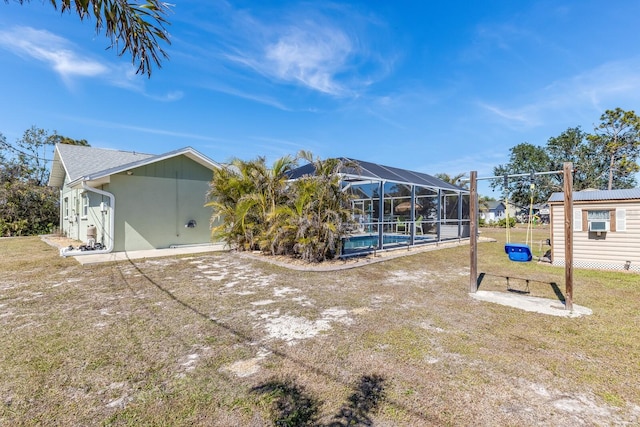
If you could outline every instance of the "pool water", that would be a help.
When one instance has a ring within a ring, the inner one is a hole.
[[[378,243],[378,235],[369,235],[367,236],[355,236],[345,239],[343,249],[346,250],[361,249],[366,248],[377,247]],[[396,244],[409,244],[410,236],[394,235],[383,235],[383,245]]]

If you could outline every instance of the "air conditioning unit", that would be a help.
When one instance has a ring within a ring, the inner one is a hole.
[[[609,221],[603,220],[591,220],[593,221],[589,221],[589,231],[594,232],[605,232],[609,231],[610,227],[609,226]]]

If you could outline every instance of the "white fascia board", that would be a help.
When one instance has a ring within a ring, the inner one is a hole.
[[[175,151],[152,157],[135,162],[126,164],[113,168],[102,171],[80,178],[72,183],[76,186],[80,181],[108,183],[111,175],[117,174],[125,171],[183,155],[205,167],[212,170],[222,167],[217,163],[190,147],[186,147]]]

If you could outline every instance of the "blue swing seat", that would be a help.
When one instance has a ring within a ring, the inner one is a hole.
[[[522,262],[527,262],[532,260],[532,255],[531,250],[529,246],[525,244],[511,243],[507,243],[505,246],[505,253],[507,253],[511,261]]]

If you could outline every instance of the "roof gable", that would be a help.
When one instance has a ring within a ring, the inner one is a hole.
[[[66,144],[56,144],[55,148],[53,165],[49,181],[50,186],[62,187],[66,176],[70,182],[99,171],[138,161],[152,157],[152,155],[142,153],[99,148]]]
[[[499,209],[504,210],[505,208],[505,206],[503,202],[501,201],[487,201],[487,206],[489,210],[497,210]]]

